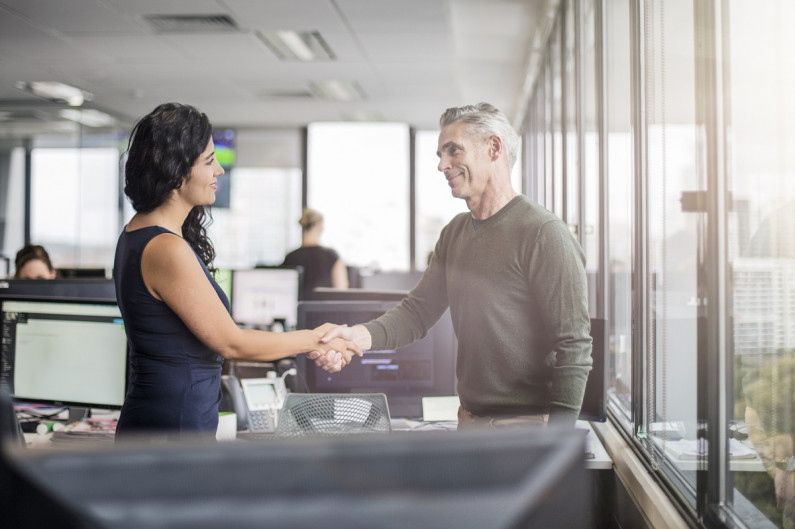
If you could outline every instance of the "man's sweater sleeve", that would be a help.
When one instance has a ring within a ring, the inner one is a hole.
[[[427,268],[417,285],[400,304],[381,316],[364,324],[371,336],[373,350],[398,348],[407,346],[424,337],[438,320],[447,308],[448,304],[444,273],[444,267],[437,257],[439,250],[437,243],[437,248]]]
[[[572,424],[576,421],[581,407],[588,375],[592,365],[590,327],[587,298],[587,286],[583,251],[562,221],[549,221],[540,228],[534,248],[530,271],[531,284],[542,310],[548,343],[552,345],[547,360],[553,371],[549,400],[550,423],[563,423]]]

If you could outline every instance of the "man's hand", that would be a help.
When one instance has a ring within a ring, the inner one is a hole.
[[[328,337],[328,333],[336,328],[348,328],[345,326],[338,326],[330,323],[326,323],[314,329],[314,332],[318,335],[319,341],[317,349],[307,353],[307,355],[310,359],[314,360],[317,365],[328,372],[334,373],[339,371],[349,363],[354,355],[362,356],[362,349],[354,342],[341,335]]]
[[[363,350],[369,350],[372,345],[372,338],[369,332],[363,325],[354,325],[353,327],[341,326],[335,326],[325,327],[331,324],[325,324],[317,329],[325,331],[325,335],[321,338],[321,342],[328,343],[337,338],[342,338],[353,342]]]
[[[325,352],[319,349],[307,353],[307,356],[323,369],[331,373],[339,371],[351,361],[353,354],[362,355],[362,344],[371,345],[371,337],[365,328],[360,325],[349,327],[345,325],[337,325],[326,323],[313,330],[324,334],[320,340],[325,347],[332,346],[339,341],[354,342],[359,352],[348,349],[341,354],[335,349]]]

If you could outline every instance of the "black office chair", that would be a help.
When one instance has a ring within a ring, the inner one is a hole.
[[[3,390],[0,393],[0,444],[4,445],[17,444],[25,446],[24,436],[15,412],[12,399],[7,391]]]
[[[283,437],[311,436],[339,436],[352,434],[380,432],[387,433],[391,431],[390,417],[386,396],[382,394],[317,394],[289,393],[280,413],[275,435]]]

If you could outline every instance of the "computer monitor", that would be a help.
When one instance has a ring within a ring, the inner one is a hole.
[[[73,268],[59,267],[57,271],[59,277],[68,279],[73,278],[110,278],[113,272],[109,269],[97,267],[91,268],[71,267]]]
[[[226,268],[217,268],[213,274],[213,278],[231,302],[232,298],[232,269]]]
[[[88,301],[83,299],[4,297],[0,295],[0,317],[2,321],[2,343],[0,347],[0,388],[6,389],[16,401],[69,406],[71,411],[82,410],[74,415],[82,415],[85,408],[121,409],[126,394],[128,359],[127,340],[121,315],[115,301]]]
[[[55,299],[112,302],[116,301],[115,285],[113,279],[99,278],[77,278],[73,279],[55,279],[51,280],[33,279],[16,279],[0,280],[0,298],[17,299]]]
[[[377,272],[361,275],[361,282],[362,288],[372,290],[410,290],[414,288],[422,277],[423,272],[419,271],[405,271],[403,272]]]
[[[12,526],[39,527],[56,519],[61,528],[85,527],[203,529],[219,527],[301,529],[320,527],[331,529],[394,527],[477,529],[512,529],[523,527],[562,529],[593,527],[593,482],[584,466],[584,431],[517,428],[452,432],[409,432],[362,434],[333,438],[306,437],[206,444],[117,445],[106,450],[0,450],[0,475],[13,477],[12,488],[0,496],[5,521]]]
[[[286,330],[295,329],[297,322],[297,310],[301,280],[301,268],[292,268],[274,267],[270,268],[238,269],[232,271],[231,292],[232,317],[239,325],[272,330],[275,324],[279,324]]]
[[[391,350],[366,352],[363,357],[354,357],[351,363],[338,373],[329,374],[302,355],[297,358],[299,375],[303,380],[307,393],[384,393],[387,397],[391,417],[422,418],[422,398],[428,396],[450,396],[456,394],[455,364],[457,343],[448,310],[424,338],[407,347]],[[327,322],[352,326],[376,318],[397,305],[398,300],[382,301],[305,301],[300,303],[298,309],[298,329],[314,328]]]
[[[410,290],[383,290],[356,288],[341,289],[326,287],[319,287],[313,290],[311,301],[400,301],[405,298]]]

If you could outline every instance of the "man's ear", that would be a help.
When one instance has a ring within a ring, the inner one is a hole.
[[[493,135],[488,139],[489,149],[489,155],[492,161],[497,159],[504,154],[504,150],[502,140],[499,136]]]

